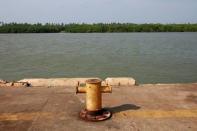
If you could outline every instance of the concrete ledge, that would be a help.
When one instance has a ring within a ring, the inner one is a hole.
[[[101,79],[97,77],[93,77],[95,78],[47,78],[49,79],[45,78],[37,78],[23,79],[17,82],[26,82],[30,83],[31,86],[36,87],[53,87],[70,86],[77,86],[79,82],[80,84],[85,83],[86,80],[91,79]],[[106,85],[107,84],[113,86],[132,86],[136,84],[136,81],[131,77],[113,77],[111,78],[106,78],[102,83],[102,85]]]
[[[64,86],[77,86],[79,82],[80,83],[86,83],[84,82],[88,79],[94,79],[92,78],[48,78],[50,79],[42,78],[34,78],[30,79],[23,79],[18,82],[27,82],[31,84],[31,86],[36,87],[54,87],[61,86],[59,87]],[[97,79],[99,79],[98,77]]]
[[[136,84],[135,78],[134,80],[132,77],[112,77],[110,78],[106,78],[105,81],[108,85],[115,86],[132,86]]]

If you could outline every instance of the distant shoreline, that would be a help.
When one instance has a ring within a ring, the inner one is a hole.
[[[1,33],[0,31],[0,34],[108,34],[108,33],[112,34],[115,33],[113,34],[118,33],[140,33],[138,34],[143,33],[197,33],[197,31],[193,32],[22,32],[12,33],[6,32],[8,33]]]
[[[39,23],[35,24],[23,23],[6,23],[0,22],[0,33],[142,33],[140,32],[144,33],[153,32],[151,33],[157,32],[155,33],[162,32],[197,32],[197,23],[193,24],[144,24],[122,23],[107,23],[87,24],[74,24],[76,23],[68,24],[61,24],[49,23],[43,24]]]

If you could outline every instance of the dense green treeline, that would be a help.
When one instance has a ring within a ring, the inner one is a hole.
[[[105,24],[101,23],[95,24],[57,24],[49,23],[43,24],[39,23],[35,24],[21,23],[4,23],[0,22],[0,33],[56,33],[63,32],[78,33],[82,33],[101,32],[197,32],[197,24],[143,24],[123,23],[115,23]]]

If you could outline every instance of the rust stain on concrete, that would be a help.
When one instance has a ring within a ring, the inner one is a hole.
[[[0,116],[0,121],[14,121],[23,120],[25,121],[32,120],[38,117],[43,117],[47,119],[53,118],[52,117],[53,114],[49,112],[32,112],[30,113],[1,113]]]
[[[128,118],[131,117],[148,118],[181,118],[188,117],[186,118],[191,117],[196,118],[197,116],[197,109],[186,110],[182,110],[178,109],[180,110],[147,110],[131,111],[126,111],[120,112],[116,114],[115,115],[115,116]]]
[[[189,94],[185,100],[191,102],[197,103],[197,95],[191,94],[190,95]]]
[[[126,118],[131,118],[129,117],[135,118],[133,117],[144,118],[185,118],[197,118],[197,109],[193,109],[191,110],[147,110],[129,111],[125,111],[114,114],[115,117]],[[1,113],[0,116],[0,121],[15,121],[22,120],[26,121],[36,119],[34,118],[40,117],[46,119],[52,119],[53,117],[57,117],[56,115],[60,114],[64,114],[64,112],[55,113],[49,112],[33,112],[29,113]]]

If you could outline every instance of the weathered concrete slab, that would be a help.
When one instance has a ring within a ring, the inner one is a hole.
[[[72,130],[77,131],[92,131],[90,130],[99,131],[101,130],[106,131],[119,131],[117,130],[130,131],[197,131],[197,84],[172,84],[152,85],[146,85],[134,86],[134,88],[127,87],[121,88],[113,88],[112,94],[103,94],[103,106],[109,108],[113,113],[112,119],[98,123],[90,122],[85,122],[79,119],[78,115],[79,111],[84,107],[85,94],[75,94],[75,88],[62,87],[56,88],[0,88],[0,131],[42,131],[46,130],[53,131],[68,131]]]
[[[34,78],[30,79],[23,79],[17,82],[27,82],[31,84],[31,86],[36,87],[51,87],[68,86],[77,86],[79,82],[80,83],[86,83],[84,82],[88,79],[95,79],[93,78],[47,78],[49,79],[43,78]],[[114,77],[110,78],[106,78],[102,83],[103,85],[107,83],[108,84],[114,86],[132,86],[136,84],[136,82],[133,78],[129,77]],[[96,77],[95,77],[97,79],[101,79]]]
[[[108,85],[117,86],[132,86],[136,84],[135,78],[134,80],[132,77],[112,77],[110,78],[106,78],[105,81]]]
[[[10,82],[5,80],[1,80],[0,78],[0,88],[3,87],[12,87],[16,88],[17,87],[26,87],[30,86],[29,83],[25,82],[20,82],[10,81]]]
[[[91,78],[47,78],[49,79],[43,78],[34,78],[30,79],[23,79],[18,82],[27,82],[31,84],[31,86],[36,87],[52,87],[65,86],[63,87],[68,86],[77,86],[79,82],[80,83],[86,83],[84,82],[88,79],[93,79]]]

